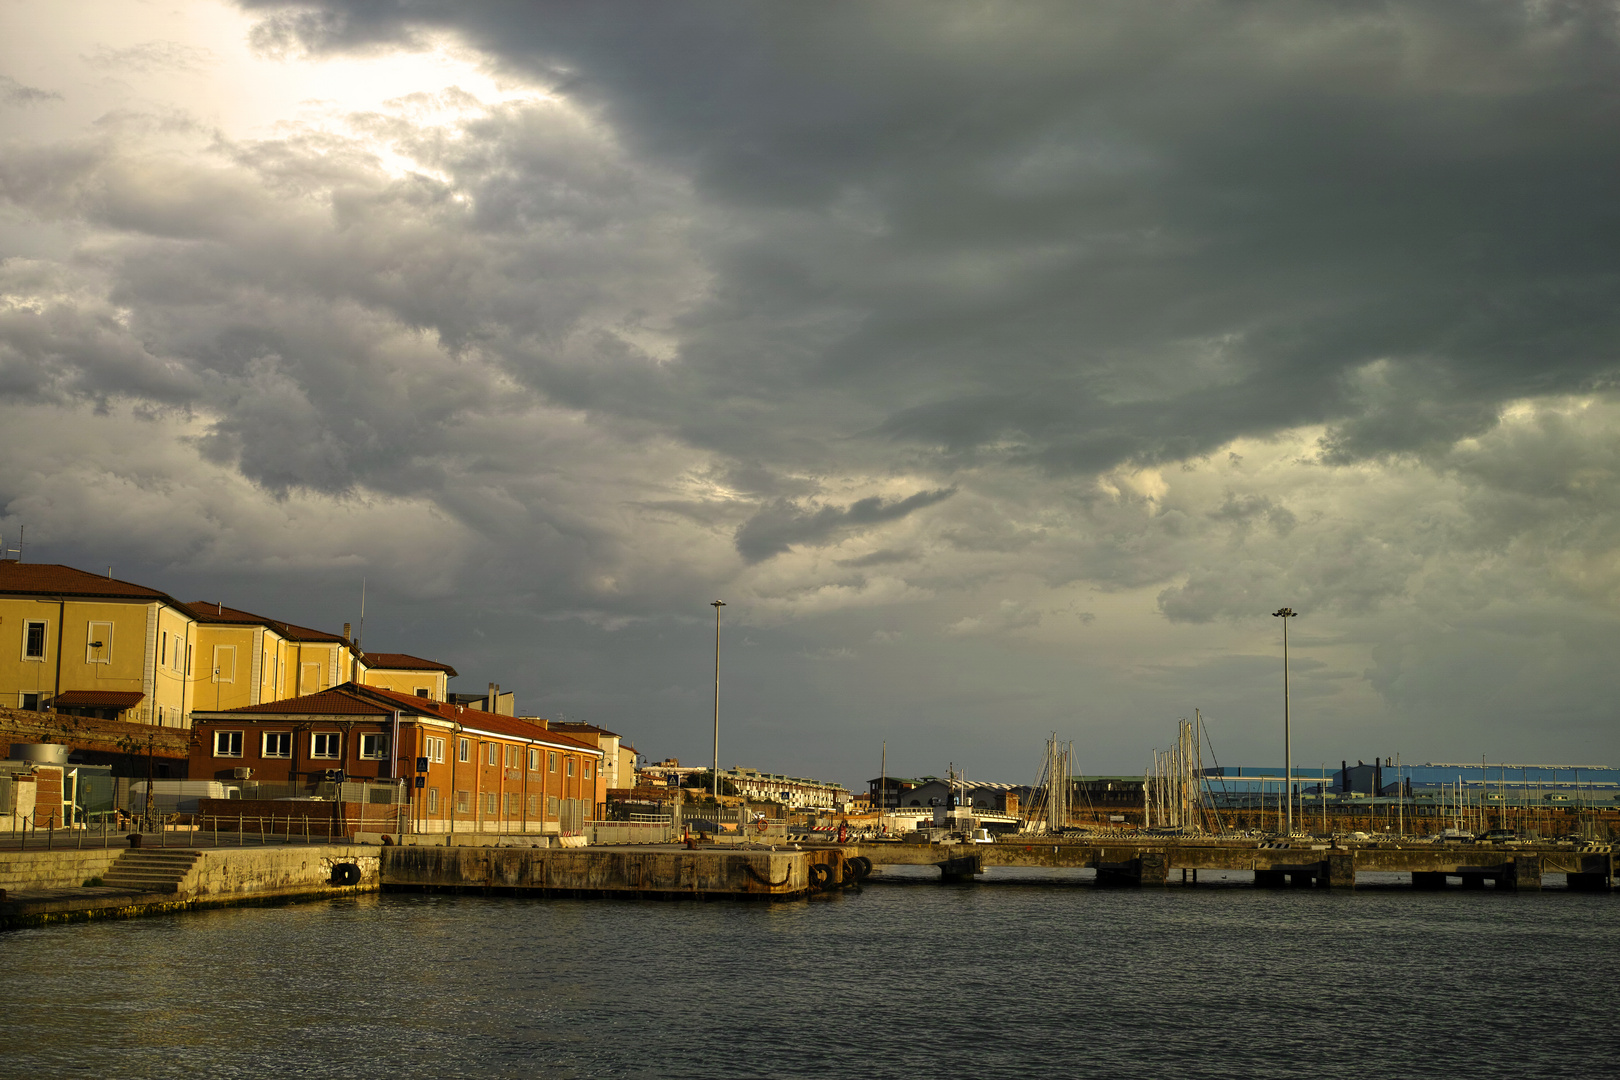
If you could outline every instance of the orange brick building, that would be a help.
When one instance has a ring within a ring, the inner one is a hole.
[[[340,781],[392,782],[403,789],[417,833],[580,833],[607,795],[599,748],[547,728],[548,723],[493,714],[386,689],[349,682],[315,694],[217,712],[195,711],[189,777],[243,783],[247,799],[268,786],[300,797],[334,795]]]

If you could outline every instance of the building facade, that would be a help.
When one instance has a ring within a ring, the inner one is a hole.
[[[35,711],[48,710],[62,696],[65,711],[168,727],[185,727],[194,701],[188,673],[196,645],[197,620],[188,608],[160,591],[56,564],[30,564],[0,560],[0,701],[9,707]]]
[[[311,695],[216,712],[194,712],[195,731],[188,774],[194,779],[229,779],[244,784],[244,798],[285,791],[283,798],[318,795],[343,782],[393,783],[408,804],[413,831],[431,833],[577,833],[590,821],[607,794],[599,748],[548,729],[545,722],[517,719],[351,682]]]

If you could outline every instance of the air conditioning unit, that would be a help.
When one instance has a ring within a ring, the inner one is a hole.
[[[250,767],[234,767],[233,774],[236,780],[246,780],[251,778],[254,770]]]

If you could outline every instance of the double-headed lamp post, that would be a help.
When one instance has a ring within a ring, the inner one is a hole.
[[[722,601],[717,600],[710,603],[716,612],[714,710],[714,758],[712,778],[713,784],[713,795],[717,805],[719,792],[718,717],[720,634],[720,608],[727,605]]]
[[[1293,805],[1291,755],[1291,733],[1289,699],[1289,671],[1287,633],[1288,619],[1297,615],[1291,608],[1283,607],[1272,614],[1283,619],[1285,734],[1285,796],[1287,805],[1286,820],[1287,835],[1292,835],[1292,813]]]

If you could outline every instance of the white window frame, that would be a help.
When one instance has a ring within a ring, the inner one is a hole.
[[[470,739],[463,737],[458,739],[458,757],[457,759],[459,763],[470,763],[471,759],[471,748]]]
[[[498,764],[499,744],[495,742],[490,742],[486,744],[486,763],[490,766],[495,766]]]
[[[360,737],[360,758],[370,760],[383,760],[388,757],[389,747],[389,734],[385,732],[376,732],[372,733],[362,733]]]
[[[568,755],[565,759],[565,768],[566,776],[571,777],[575,776],[575,759],[573,755]]]
[[[337,760],[341,758],[342,746],[342,732],[312,732],[310,736],[310,759],[315,760]],[[318,740],[330,740],[335,750],[330,753],[323,753],[318,750]]]
[[[293,733],[289,731],[266,731],[261,734],[261,756],[268,759],[290,759],[292,755],[292,739]],[[270,741],[274,737],[285,746],[285,752],[277,752],[271,749]]]
[[[49,620],[28,619],[23,621],[21,651],[21,657],[23,661],[44,663],[48,660],[49,646]],[[28,650],[29,646],[30,630],[36,626],[40,628],[39,634],[40,650],[38,654],[31,655]]]
[[[436,816],[439,812],[439,788],[435,786],[429,786],[427,789],[427,814]]]
[[[114,623],[109,620],[92,620],[87,623],[86,652],[85,664],[108,664],[112,663],[113,631]],[[100,649],[96,648],[98,637],[100,641]]]
[[[538,772],[540,761],[540,751],[532,747],[528,749],[527,760],[527,767],[529,772]]]
[[[243,756],[244,733],[241,729],[229,730],[216,729],[213,733],[213,756],[217,758],[239,758]],[[234,745],[234,749],[228,748]],[[228,747],[222,750],[222,746]]]
[[[446,739],[441,737],[428,737],[426,741],[427,745],[427,757],[431,763],[443,763],[446,755]]]
[[[555,752],[549,752],[548,757],[548,772],[554,774],[558,772],[558,754]]]
[[[431,699],[431,688],[423,687],[414,687],[415,696],[419,698]]]

